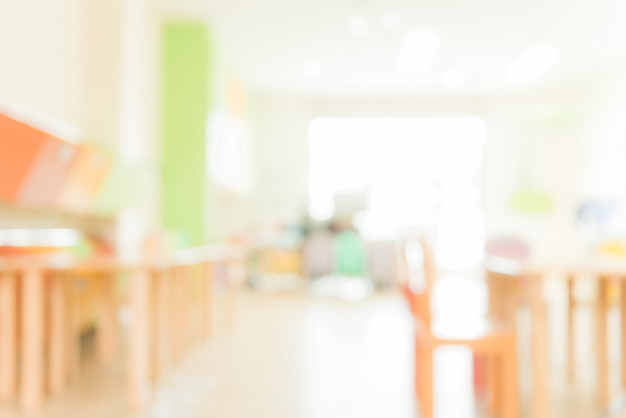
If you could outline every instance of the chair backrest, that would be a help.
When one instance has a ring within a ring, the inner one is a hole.
[[[405,276],[401,282],[403,291],[413,314],[419,325],[430,334],[431,326],[431,297],[435,284],[437,273],[433,253],[425,238],[421,237],[418,239],[412,239],[405,241],[401,244],[398,256],[399,264],[398,269],[398,273]]]

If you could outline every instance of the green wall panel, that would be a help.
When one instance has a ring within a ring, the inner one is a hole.
[[[163,107],[162,118],[163,122],[162,159],[162,199],[161,206],[163,226],[175,235],[180,246],[196,246],[206,244],[207,195],[207,173],[206,130],[210,99],[210,69],[211,51],[207,26],[203,23],[189,22],[166,23],[163,28]]]

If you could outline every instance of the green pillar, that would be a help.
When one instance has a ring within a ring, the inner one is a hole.
[[[162,172],[161,215],[163,226],[177,236],[179,246],[198,246],[206,243],[207,195],[207,160],[206,141],[207,121],[210,99],[210,57],[211,53],[208,30],[206,24],[194,22],[166,23],[163,29],[163,87]]]

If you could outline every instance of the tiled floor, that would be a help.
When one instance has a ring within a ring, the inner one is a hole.
[[[258,295],[243,293],[239,301],[239,315],[234,328],[217,330],[211,340],[188,355],[160,385],[151,407],[140,413],[129,412],[124,400],[123,355],[112,365],[87,364],[79,379],[68,392],[49,401],[41,412],[30,416],[41,418],[187,418],[204,417],[227,418],[412,418],[417,416],[412,386],[412,353],[411,320],[401,298],[393,293],[377,295],[361,301],[347,301],[334,298],[297,295]],[[471,354],[460,347],[439,351],[436,360],[437,418],[458,418],[478,416],[471,392]],[[599,416],[592,397],[593,373],[582,374],[581,382],[573,387],[563,384],[557,361],[554,376],[554,416],[558,418],[594,418]],[[0,408],[0,418],[15,418],[23,416],[11,407]]]

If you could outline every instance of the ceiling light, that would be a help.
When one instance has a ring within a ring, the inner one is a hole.
[[[307,77],[311,78],[315,78],[319,76],[321,72],[321,65],[319,61],[315,59],[309,59],[304,63],[303,68],[304,73]]]
[[[385,13],[382,20],[382,24],[385,29],[390,32],[394,32],[400,29],[402,25],[402,20],[399,14],[389,12],[391,13]]]
[[[443,76],[443,81],[446,87],[451,88],[459,88],[463,86],[465,82],[465,76],[463,72],[457,69],[451,69],[446,72]]]
[[[433,64],[440,42],[438,35],[434,32],[429,30],[416,30],[408,33],[403,44],[398,60],[398,68],[401,72],[414,75],[424,74]]]
[[[554,46],[548,45],[536,45],[528,48],[510,65],[508,73],[509,78],[512,82],[520,84],[526,84],[534,81],[538,79],[552,67],[557,61],[559,56],[558,51]]]
[[[350,18],[349,25],[350,30],[354,35],[358,36],[362,36],[366,35],[369,29],[369,20],[365,16],[361,15],[355,15]]]

